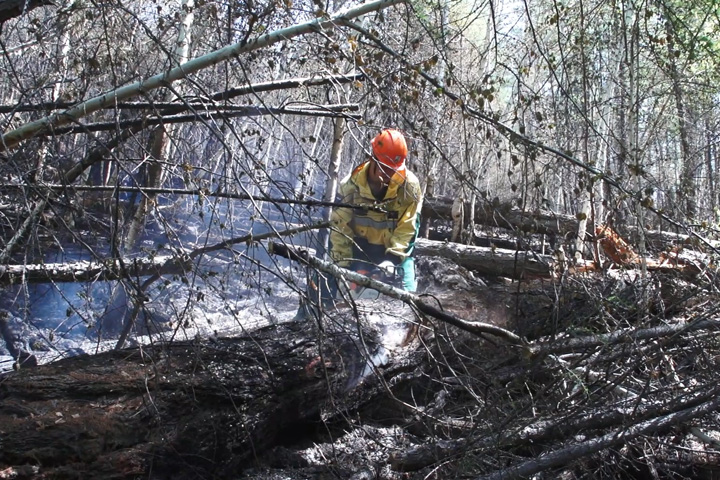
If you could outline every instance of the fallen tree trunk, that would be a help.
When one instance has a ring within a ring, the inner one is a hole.
[[[100,261],[82,261],[67,263],[45,264],[9,265],[0,266],[0,285],[25,283],[60,282],[79,282],[101,280],[116,280],[122,278],[133,278],[161,274],[179,274],[190,269],[190,265],[181,258],[168,256],[158,256],[151,258],[142,258],[130,259],[123,262],[111,259]]]
[[[482,274],[486,275],[506,277],[518,279],[529,275],[531,276],[550,277],[553,271],[553,267],[556,262],[553,256],[535,254],[531,252],[484,247],[476,247],[448,242],[440,242],[422,239],[417,239],[415,246],[415,251],[417,256],[438,256],[446,258],[468,269],[477,271]]]
[[[30,471],[33,478],[133,479],[138,478],[232,478],[283,437],[333,416],[343,407],[358,406],[380,391],[372,374],[381,366],[366,367],[376,351],[373,329],[365,329],[362,343],[348,333],[358,328],[356,323],[346,331],[334,330],[331,324],[325,325],[322,334],[310,323],[273,325],[239,338],[154,345],[150,347],[116,350],[92,356],[81,356],[8,374],[0,383],[0,422],[4,444],[0,452],[0,472],[16,475]],[[403,362],[399,352],[390,352],[385,380],[416,367],[416,361]]]
[[[573,237],[577,235],[578,229],[578,220],[575,216],[556,213],[551,211],[522,211],[508,203],[504,203],[492,205],[487,202],[475,204],[475,223],[493,227],[497,227],[532,234],[544,234],[553,237]],[[646,229],[643,234],[650,248],[660,251],[672,246],[681,246],[702,247],[702,242],[697,238],[689,234],[667,231],[650,230]],[[454,199],[447,197],[426,198],[423,203],[422,213],[423,219],[428,219],[452,221],[452,211]],[[624,227],[630,239],[638,237],[638,228],[633,226]],[[466,201],[463,210],[465,214],[464,225],[468,224],[470,209],[469,205]],[[589,232],[585,237],[584,241],[592,241],[593,237]],[[717,242],[707,242],[713,246],[718,247]]]
[[[478,223],[531,233],[555,235],[564,235],[570,233],[577,232],[577,220],[574,216],[557,214],[549,211],[531,212],[524,212],[508,204],[492,205],[487,202],[479,202],[475,204],[474,221]],[[423,218],[433,219],[452,220],[452,209],[454,199],[447,197],[440,198],[426,198],[423,203],[422,214]],[[470,205],[466,202],[464,207],[465,217],[464,225],[468,225],[470,210]]]
[[[278,236],[274,233],[254,236],[248,235],[229,240],[216,245],[188,252],[185,257],[162,256],[124,260],[85,261],[57,264],[0,265],[0,285],[48,282],[76,282],[102,280],[116,280],[122,278],[152,277],[156,279],[163,275],[184,273],[191,270],[193,259],[203,254],[225,249],[237,243]],[[514,250],[490,247],[470,246],[457,243],[418,239],[415,245],[415,254],[419,256],[446,258],[459,265],[483,275],[516,279],[531,278],[552,278],[556,273],[566,268],[586,272],[599,269],[592,261],[564,265],[556,256],[539,254],[526,250]],[[691,277],[704,274],[705,267],[691,263],[675,254],[665,254],[658,260],[646,259],[648,270],[673,271],[685,274]],[[324,227],[326,222],[315,225],[302,226],[286,231],[291,233]],[[622,266],[634,268],[636,262]]]
[[[158,256],[151,258],[142,258],[126,260],[122,262],[110,259],[102,261],[84,261],[68,263],[47,264],[11,265],[0,266],[0,285],[15,284],[25,282],[31,283],[48,282],[75,282],[99,280],[116,280],[120,278],[132,278],[173,274],[180,274],[191,269],[192,259],[200,254],[224,249],[243,241],[265,237],[264,236],[245,236],[225,242],[216,247],[200,249],[188,253],[187,257]],[[521,278],[525,275],[550,277],[554,261],[553,257],[548,255],[536,255],[528,252],[484,247],[472,247],[459,244],[418,239],[415,247],[417,255],[445,257],[460,265],[487,275]],[[304,230],[311,227],[300,227],[295,230]]]

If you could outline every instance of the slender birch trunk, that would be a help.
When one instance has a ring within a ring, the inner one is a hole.
[[[167,159],[170,145],[170,137],[173,127],[161,125],[156,127],[151,136],[149,149],[150,154],[146,160],[144,186],[152,188],[158,188],[162,185],[164,174],[163,165]],[[128,309],[128,290],[123,282],[118,282],[113,289],[107,306],[100,320],[102,334],[107,330],[109,334],[115,331],[118,319],[125,318],[124,323],[131,321],[126,316]],[[141,196],[139,205],[135,211],[121,250],[112,253],[124,256],[132,252],[143,229],[147,218],[156,203],[156,194],[146,193]],[[176,49],[172,61],[173,65],[181,65],[185,63],[189,56],[191,37],[190,31],[194,21],[194,0],[184,0],[180,10],[185,12],[179,31]],[[168,91],[163,99],[164,103],[171,100],[171,95]],[[135,299],[136,303],[141,299]]]
[[[333,141],[328,169],[328,173],[323,196],[323,201],[334,201],[337,192],[339,172],[342,158],[342,154],[346,121],[342,118],[338,118],[334,120],[333,131]],[[320,238],[319,242],[321,247],[320,258],[324,258],[329,250],[329,233],[328,229],[323,229],[320,233]],[[329,221],[332,211],[332,207],[326,207],[323,212],[323,220]]]
[[[162,184],[165,173],[163,165],[167,161],[170,148],[170,138],[174,129],[172,125],[159,125],[153,132],[150,142],[150,155],[146,164],[144,184],[148,187],[159,188]],[[182,65],[188,61],[191,42],[191,31],[194,21],[194,0],[184,0],[180,9],[185,14],[180,25],[176,47],[172,61],[173,65]],[[152,194],[146,194],[141,197],[140,203],[134,215],[125,240],[123,249],[126,254],[133,250],[139,236],[144,227],[147,215],[152,211],[156,201],[156,196]],[[167,102],[171,100],[173,96],[170,92],[166,92],[162,101]]]
[[[580,48],[582,84],[582,112],[583,122],[581,142],[582,146],[582,161],[588,165],[594,164],[594,160],[591,159],[589,148],[589,141],[590,127],[589,123],[591,119],[588,95],[589,97],[588,72],[587,70],[588,62],[585,45],[585,18],[583,2],[579,2],[580,28]],[[581,179],[584,179],[585,187],[580,189],[580,198],[579,219],[577,237],[575,243],[575,260],[579,261],[583,259],[584,241],[591,212],[591,193],[592,185],[588,176],[584,171],[581,175]]]

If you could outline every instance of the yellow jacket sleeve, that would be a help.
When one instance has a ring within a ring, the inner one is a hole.
[[[353,215],[352,208],[334,208],[331,215],[331,226],[330,239],[331,245],[330,256],[339,266],[346,267],[350,265],[353,254],[353,232],[350,225]],[[338,189],[336,202],[352,203],[354,186],[351,184],[350,177],[346,177],[342,182]]]
[[[400,208],[398,212],[398,222],[396,227],[392,234],[386,253],[390,253],[399,257],[399,261],[403,260],[410,254],[409,250],[417,234],[420,218],[420,213],[422,206],[422,193],[419,183],[415,177],[410,178],[411,173],[406,181],[406,184],[398,204]]]

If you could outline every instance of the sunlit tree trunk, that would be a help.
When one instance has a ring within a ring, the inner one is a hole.
[[[440,95],[437,102],[428,100],[426,114],[430,119],[430,126],[425,144],[424,159],[424,164],[418,167],[419,174],[421,171],[420,179],[424,184],[424,195],[430,197],[444,193],[440,190],[446,186],[436,180],[445,176],[439,174],[441,167],[441,162],[436,150],[442,140],[443,99]],[[449,24],[449,0],[438,0],[436,12],[439,16],[438,33],[436,40],[439,50],[439,56],[436,68],[437,78],[441,85],[445,85],[445,79],[447,68],[447,62],[448,50],[447,39]],[[427,236],[429,232],[429,222],[425,221],[420,236]]]
[[[323,195],[323,200],[330,202],[335,200],[338,184],[338,179],[342,157],[346,121],[341,117],[334,119],[333,132],[333,141],[328,170],[328,174],[325,185],[325,191]],[[321,250],[319,253],[322,258],[328,251],[329,233],[326,229],[322,229],[320,236],[320,244]],[[323,212],[323,219],[329,221],[332,211],[331,207],[326,207]]]
[[[295,186],[296,195],[303,195],[303,188],[312,187],[314,178],[318,168],[316,153],[318,146],[322,143],[320,137],[324,124],[325,119],[321,117],[315,120],[311,141],[310,149],[304,156],[303,176],[299,176]]]
[[[174,127],[161,125],[152,132],[150,143],[149,154],[145,168],[144,183],[146,187],[156,188],[162,185],[164,178],[165,170],[163,165],[167,161],[170,147],[170,138]],[[194,0],[184,0],[181,6],[181,12],[184,12],[183,20],[180,25],[178,39],[173,59],[173,67],[185,63],[189,58],[191,39],[191,31],[194,20]],[[147,193],[143,195],[135,212],[124,243],[124,249],[126,253],[132,251],[143,228],[147,217],[156,202],[156,195]],[[172,95],[169,91],[164,97],[163,102],[172,100]]]
[[[582,122],[581,149],[582,161],[588,165],[595,165],[595,160],[591,158],[590,151],[589,142],[591,115],[589,100],[588,64],[585,35],[586,25],[583,1],[579,2],[580,35],[581,79],[582,91],[582,116],[585,120]],[[582,173],[580,177],[583,184],[580,189],[580,203],[578,219],[578,232],[575,244],[575,256],[576,260],[583,260],[584,241],[587,229],[587,225],[590,220],[591,210],[591,196],[592,184],[586,173]]]
[[[59,26],[61,30],[59,37],[57,49],[57,56],[56,77],[54,81],[52,92],[52,101],[58,101],[62,99],[64,87],[66,85],[68,52],[70,48],[71,29],[69,20],[65,15]],[[42,149],[37,152],[35,168],[28,177],[28,180],[34,183],[38,181],[42,181],[45,167],[50,153],[48,147],[47,143],[44,143]]]
[[[675,44],[674,39],[676,35],[672,19],[672,13],[668,11],[665,4],[666,15],[665,24],[666,29],[668,58],[667,66],[672,84],[672,88],[677,114],[681,159],[681,174],[678,192],[678,204],[684,207],[684,213],[687,218],[694,219],[697,215],[697,196],[694,178],[695,167],[690,145],[688,124],[687,119],[686,102],[681,85],[680,74],[676,65]]]

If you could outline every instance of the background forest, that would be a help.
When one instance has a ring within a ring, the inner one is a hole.
[[[649,277],[646,260],[638,261],[639,274],[618,283],[604,270],[594,279],[555,277],[541,286],[510,280],[516,318],[523,317],[525,328],[502,325],[533,341],[549,358],[494,363],[498,377],[488,377],[494,342],[481,356],[467,339],[436,334],[459,358],[432,358],[428,384],[453,376],[457,407],[448,414],[467,423],[419,428],[442,415],[438,393],[427,394],[437,409],[415,424],[419,445],[443,440],[416,467],[421,479],[487,474],[489,479],[525,476],[569,464],[546,478],[591,478],[617,458],[634,458],[620,467],[629,476],[692,477],[691,464],[715,465],[719,434],[714,438],[716,386],[711,372],[716,365],[714,240],[720,226],[720,167],[717,151],[720,116],[720,3],[713,0],[549,0],[500,2],[473,0],[347,2],[315,0],[175,1],[117,0],[1,1],[0,19],[0,264],[4,264],[0,328],[7,344],[0,370],[11,370],[30,351],[43,363],[73,354],[141,343],[153,332],[178,340],[227,334],[292,319],[311,271],[270,253],[264,240],[271,236],[293,247],[311,247],[321,259],[328,239],[324,228],[339,180],[367,157],[370,139],[383,127],[398,127],[409,140],[408,167],[418,175],[428,204],[462,202],[470,213],[451,240],[472,245],[477,237],[585,265],[606,266],[594,234],[602,224],[620,233],[641,260],[663,251],[650,240],[661,231],[689,241],[703,258],[701,283]],[[518,228],[507,212],[573,222],[571,230]],[[630,327],[650,342],[616,350],[588,350],[613,341]],[[426,218],[423,236],[449,241],[452,222]],[[650,445],[645,436],[665,433],[681,422],[684,433]],[[548,302],[546,310],[519,311],[535,294]],[[679,319],[705,332],[698,337],[672,330]],[[591,340],[550,348],[562,333]],[[603,430],[584,438],[579,432],[622,425],[621,434]],[[493,412],[471,427],[479,404]],[[677,343],[658,341],[652,332],[670,336]],[[396,478],[381,468],[371,478]],[[497,444],[518,446],[522,449],[497,451]],[[568,408],[575,419],[553,417]],[[489,213],[490,220],[474,216],[477,208]],[[674,417],[683,408],[697,408],[686,416]],[[500,382],[507,391],[489,393]],[[591,461],[572,461],[602,452]],[[478,305],[493,304],[488,293]],[[543,439],[548,448],[528,446]],[[531,318],[548,324],[530,327]]]

